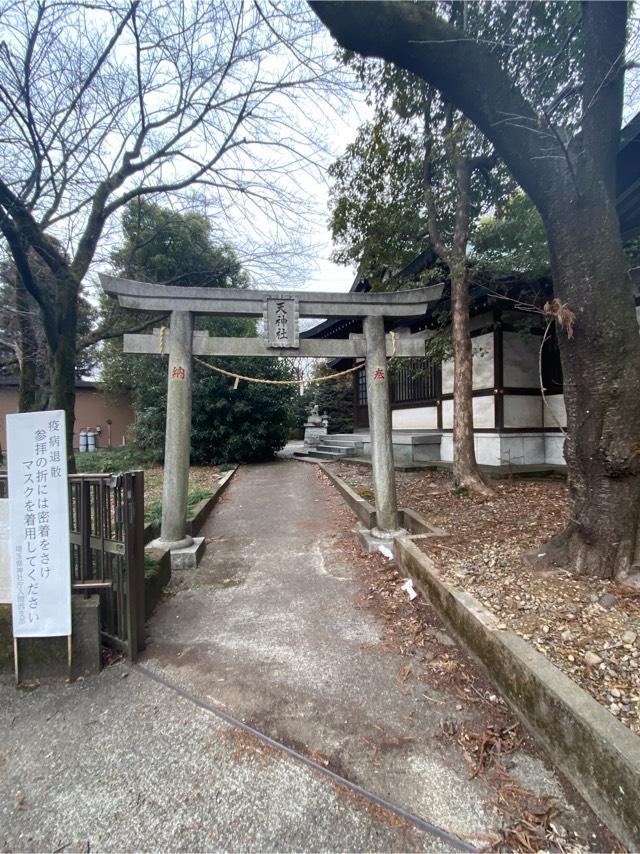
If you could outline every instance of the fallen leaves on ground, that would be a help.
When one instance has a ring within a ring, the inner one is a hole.
[[[454,493],[451,473],[425,471],[396,474],[400,505],[417,511],[434,526],[444,529],[448,536],[419,539],[415,543],[434,560],[444,580],[475,595],[498,619],[500,627],[514,630],[599,701],[633,731],[640,734],[640,592],[606,580],[574,576],[566,570],[534,570],[523,559],[522,555],[538,546],[563,527],[567,513],[567,490],[563,479],[517,478],[491,481],[496,494],[488,500]],[[370,467],[335,464],[334,470],[355,489],[372,490]]]

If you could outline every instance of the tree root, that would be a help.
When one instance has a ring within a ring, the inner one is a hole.
[[[552,568],[560,568],[567,567],[569,563],[569,542],[572,531],[567,527],[565,530],[554,535],[545,543],[523,555],[524,560],[534,569],[542,570]]]
[[[465,476],[457,477],[454,471],[454,489],[459,492],[465,491],[469,494],[485,499],[492,498],[495,494],[493,488],[489,485],[479,471],[467,474]]]
[[[564,530],[554,535],[545,543],[523,555],[524,560],[534,569],[541,570],[553,568],[566,568],[576,575],[612,580],[622,584],[640,587],[640,565],[631,563],[631,554],[629,544],[619,543],[617,547],[610,543],[590,543],[575,525],[569,524]]]

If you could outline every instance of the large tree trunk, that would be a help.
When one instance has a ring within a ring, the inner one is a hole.
[[[622,110],[624,76],[623,69],[628,3],[583,2],[581,26],[585,47],[581,71],[582,125],[567,143],[567,128],[555,129],[548,114],[535,107],[536,92],[522,92],[485,45],[465,37],[438,16],[430,3],[309,1],[343,47],[394,62],[432,83],[485,133],[522,187],[528,192],[543,217],[550,245],[555,296],[576,314],[574,338],[559,330],[568,417],[567,457],[570,493],[570,520],[566,531],[544,550],[571,562],[576,571],[602,577],[622,576],[633,566],[640,549],[637,544],[640,489],[640,344],[631,288],[622,251],[619,225],[615,210],[616,159]]]
[[[640,339],[631,283],[623,251],[615,207],[596,180],[572,203],[569,186],[563,201],[556,200],[545,216],[551,254],[555,296],[576,313],[572,338],[565,327],[558,330],[567,412],[567,436],[565,447],[569,481],[569,522],[566,530],[549,544],[548,555],[556,562],[569,562],[576,572],[606,578],[626,575],[635,563],[638,552],[638,520],[640,509]]]
[[[67,460],[70,474],[75,472],[75,459],[73,449],[73,439],[75,415],[75,338],[69,339],[65,336],[60,336],[56,349],[51,354],[51,389],[50,410],[62,409],[65,413],[67,450]]]
[[[461,263],[450,262],[452,317],[452,330],[454,361],[453,474],[455,486],[485,496],[491,495],[492,491],[487,485],[478,467],[475,455],[473,419],[473,362],[469,315],[469,285],[466,264],[463,260]]]
[[[15,285],[15,305],[18,321],[20,357],[19,366],[18,411],[22,413],[31,411],[37,408],[37,368],[36,363],[37,345],[31,318],[31,308],[28,295],[20,276],[16,276]]]
[[[77,332],[77,295],[79,291],[79,285],[67,270],[62,270],[56,280],[56,312],[57,318],[53,334],[47,333],[47,340],[50,356],[51,397],[48,409],[63,409],[65,413],[68,469],[70,473],[75,472],[75,460],[73,448],[73,439],[75,416],[76,342]]]

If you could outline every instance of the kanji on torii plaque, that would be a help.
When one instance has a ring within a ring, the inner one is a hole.
[[[295,348],[299,347],[298,324],[298,305],[296,299],[275,297],[266,299],[265,323],[266,327],[266,337],[268,346],[276,348]]]

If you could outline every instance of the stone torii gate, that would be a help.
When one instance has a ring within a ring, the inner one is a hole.
[[[154,330],[152,334],[124,334],[123,352],[144,354],[169,354],[165,455],[161,533],[156,545],[173,550],[190,547],[193,541],[186,534],[186,526],[192,402],[192,356],[298,356],[312,358],[346,358],[365,359],[376,517],[373,535],[385,539],[392,537],[399,529],[392,442],[387,356],[410,357],[425,356],[425,334],[398,330],[394,340],[385,333],[384,320],[406,320],[422,316],[428,305],[441,297],[443,285],[397,292],[335,293],[163,286],[116,278],[100,274],[103,290],[123,307],[139,311],[165,311],[171,314],[169,330]],[[264,318],[264,336],[254,338],[212,337],[206,332],[193,331],[193,318],[196,314]],[[307,339],[299,337],[298,318],[363,318],[363,335],[350,335],[348,339]]]

